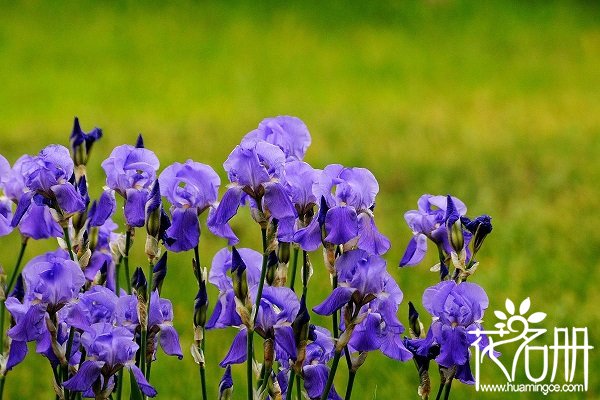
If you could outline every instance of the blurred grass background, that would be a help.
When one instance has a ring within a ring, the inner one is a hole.
[[[549,313],[544,326],[588,326],[592,345],[600,344],[600,232],[598,228],[600,203],[600,8],[592,1],[517,2],[421,1],[401,2],[305,2],[286,5],[276,2],[163,3],[159,2],[1,2],[0,28],[0,152],[12,162],[23,153],[35,154],[48,143],[68,144],[73,115],[79,116],[85,131],[99,125],[106,136],[95,146],[89,168],[93,193],[99,193],[103,178],[99,165],[115,145],[134,142],[138,132],[143,132],[147,147],[157,152],[163,166],[190,158],[212,165],[225,181],[221,165],[235,144],[264,117],[285,114],[302,117],[312,133],[313,143],[305,159],[317,168],[332,163],[371,168],[380,183],[376,221],[394,245],[385,258],[406,296],[400,315],[405,323],[406,300],[419,304],[423,289],[437,281],[427,268],[435,262],[433,254],[419,267],[399,270],[396,266],[411,235],[403,220],[403,212],[414,208],[421,193],[454,194],[469,205],[469,215],[491,214],[495,227],[479,257],[481,265],[473,280],[487,289],[491,302],[487,320],[496,322],[490,310],[502,309],[507,296],[517,302],[531,296],[533,308]],[[164,400],[200,398],[198,373],[187,351],[191,342],[191,312],[195,288],[188,254],[172,256],[163,294],[174,301],[175,321],[186,357],[181,361],[163,356],[153,367],[152,380]],[[412,363],[403,364],[372,354],[359,372],[354,399],[416,398],[416,372]],[[8,376],[7,398],[51,398],[51,373],[44,359],[34,354]],[[209,392],[215,395],[221,373],[216,364],[224,355],[233,331],[208,332]],[[245,211],[233,221],[244,246],[259,248],[259,231]],[[553,394],[552,398],[598,398],[600,360],[595,349],[590,360],[590,388],[586,395]],[[329,281],[317,253],[310,297],[313,304],[325,297]],[[0,240],[0,264],[12,269],[20,238],[13,234]],[[481,394],[459,383],[453,387],[453,398],[516,399],[517,395]],[[203,263],[208,265],[213,254],[226,243],[205,233],[201,241]],[[233,368],[237,399],[245,396],[243,367]],[[52,240],[29,246],[26,258],[56,245]],[[494,366],[482,366],[487,382],[503,383]],[[143,264],[143,241],[140,236],[132,253]],[[335,382],[343,394],[346,377],[344,367]],[[540,398],[536,393],[519,398]]]

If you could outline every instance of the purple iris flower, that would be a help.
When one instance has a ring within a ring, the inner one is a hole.
[[[265,141],[279,147],[285,154],[287,160],[302,160],[307,150],[311,143],[311,136],[305,124],[298,117],[284,116],[276,116],[278,117],[267,118],[261,121],[257,129],[253,130],[244,137],[242,142],[252,142]]]
[[[22,217],[18,225],[19,230],[23,236],[32,238],[36,240],[62,236],[63,232],[57,221],[53,218],[49,208],[44,205],[38,205],[34,202],[29,201],[29,207]],[[3,157],[0,160],[0,187],[4,192],[6,197],[13,202],[18,204],[22,197],[29,191],[25,186],[24,171],[24,166],[30,165],[32,156],[24,155],[17,160],[12,168],[7,168],[8,163],[2,163]],[[26,196],[31,196],[29,192]],[[13,222],[9,220],[9,223]]]
[[[148,383],[142,372],[135,364],[135,356],[139,346],[135,343],[133,334],[128,329],[103,322],[92,324],[90,329],[82,334],[81,342],[88,355],[88,359],[84,361],[76,374],[70,379],[64,382],[64,387],[70,390],[84,392],[92,387],[99,388],[106,387],[104,398],[108,397],[114,386],[109,384],[110,378],[122,368],[130,369],[142,393],[153,398],[158,392]],[[97,381],[100,385],[94,385]]]
[[[309,336],[309,343],[306,345],[305,356],[302,366],[302,374],[305,390],[310,399],[319,399],[325,389],[330,369],[326,363],[333,358],[335,346],[333,337],[329,331],[323,327],[311,325]],[[277,377],[283,393],[286,393],[288,389],[288,377],[291,366],[289,360],[281,361],[282,369]],[[333,384],[328,395],[328,400],[342,400],[336,391]]]
[[[338,287],[319,305],[312,309],[319,315],[329,315],[343,307],[349,307],[355,315],[352,321],[345,321],[344,328],[346,329],[349,322],[356,322],[348,342],[351,349],[362,352],[367,351],[381,350],[385,355],[391,358],[406,361],[412,357],[411,353],[405,348],[400,336],[404,329],[396,314],[403,295],[395,280],[387,273],[385,260],[379,256],[369,254],[363,250],[357,249],[345,253],[336,260],[335,266],[338,276]]]
[[[181,359],[183,356],[179,341],[179,337],[173,325],[173,312],[172,303],[168,300],[159,297],[158,291],[154,291],[150,300],[150,310],[148,323],[149,341],[148,347],[156,351],[157,336],[158,333],[158,342],[163,350],[168,355],[173,355]],[[133,332],[140,329],[140,325],[137,312],[138,304],[138,298],[134,295],[121,294],[117,302],[116,315],[116,320],[118,325],[124,327]]]
[[[425,308],[433,317],[433,321],[425,339],[407,340],[419,356],[427,356],[432,345],[440,345],[440,353],[435,359],[438,364],[444,367],[450,368],[454,366],[458,367],[457,376],[462,382],[472,384],[474,380],[470,372],[469,363],[470,354],[469,347],[478,339],[468,331],[483,330],[481,323],[485,309],[488,307],[489,301],[484,289],[473,283],[463,282],[458,284],[453,281],[444,281],[425,290],[422,301]],[[488,341],[484,339],[479,344],[482,349],[487,345]]]
[[[431,240],[449,254],[453,251],[448,236],[448,231],[446,222],[449,197],[454,209],[454,214],[459,218],[465,215],[467,209],[464,203],[456,197],[446,196],[435,196],[427,194],[420,197],[418,204],[418,210],[413,210],[406,212],[404,216],[407,223],[413,232],[413,237],[410,241],[400,263],[400,267],[416,265],[421,262],[425,256],[427,249],[427,239]]]
[[[286,287],[278,287],[264,286],[256,320],[255,329],[262,337],[273,339],[275,344],[275,358],[278,360],[287,360],[296,356],[296,349],[294,333],[291,325],[300,307],[299,302],[294,292],[290,289]],[[221,367],[237,363],[241,363],[245,361],[247,357],[247,350],[246,346],[247,334],[247,330],[245,325],[234,338],[228,353],[220,363]],[[250,288],[251,298],[253,303],[256,296],[256,288]]]
[[[13,340],[14,346],[12,359],[10,363],[11,368],[25,357],[27,350],[26,343],[30,341],[38,341],[37,351],[45,355],[52,361],[58,362],[51,348],[50,334],[46,322],[49,314],[56,316],[62,308],[75,300],[85,281],[82,271],[77,263],[70,260],[66,251],[59,249],[53,252],[49,252],[34,258],[25,265],[22,274],[25,287],[25,292],[22,300],[10,296],[5,303],[7,308],[15,320],[15,324],[8,332],[8,336]],[[66,341],[66,325],[61,322],[62,318],[56,318],[57,337],[59,344]]]
[[[79,265],[74,261],[70,260],[67,252],[61,249],[59,249],[53,252],[49,252],[34,258],[27,263],[23,269],[22,275],[24,280],[26,289],[25,298],[32,301],[47,305],[50,311],[56,311],[61,308],[66,304],[76,299],[80,290],[85,282],[85,277]]]
[[[62,220],[85,209],[85,201],[71,181],[74,170],[74,165],[67,148],[59,145],[50,145],[40,151],[38,156],[25,158],[21,165],[25,186],[29,191],[21,195],[19,202],[12,221],[12,226],[17,226],[33,202],[38,205],[47,205],[57,213],[57,218]]]
[[[292,242],[294,238],[294,233],[310,224],[314,214],[314,208],[318,201],[313,191],[313,186],[318,182],[320,171],[313,168],[307,163],[302,161],[293,160],[286,163],[284,167],[284,173],[282,176],[281,181],[297,213],[297,218],[293,217],[278,220],[278,240],[285,242]],[[314,236],[317,240],[315,248],[321,243],[320,234]]]
[[[225,161],[224,166],[231,183],[215,211],[210,213],[207,224],[212,233],[228,239],[230,245],[235,244],[239,241],[227,222],[236,214],[239,206],[248,201],[253,210],[259,211],[260,216],[257,220],[261,223],[266,223],[266,219],[273,218],[280,220],[296,217],[296,211],[280,181],[286,159],[284,152],[278,146],[262,141],[244,141],[236,147]]]
[[[375,198],[379,190],[379,186],[376,179],[368,169],[362,168],[346,168],[338,164],[333,164],[326,167],[322,172],[318,182],[314,187],[314,194],[321,199],[321,217],[312,221],[310,225],[294,234],[294,239],[304,250],[311,251],[317,248],[321,240],[322,227],[324,227],[325,236],[322,240],[333,244],[342,245],[349,242],[370,253],[379,255],[385,253],[390,247],[390,241],[379,232],[375,224],[373,211],[375,204]]]
[[[242,321],[236,310],[235,296],[233,286],[232,279],[228,273],[232,268],[232,253],[228,248],[224,248],[215,254],[213,258],[209,274],[208,281],[219,289],[218,299],[212,314],[206,326],[207,329],[222,328],[242,325]],[[246,266],[246,270],[248,287],[253,288],[258,285],[260,278],[262,259],[262,255],[254,250],[246,248],[239,248],[237,251]]]
[[[215,207],[218,197],[218,191],[220,184],[220,178],[210,166],[189,160],[182,164],[177,162],[169,166],[161,173],[159,178],[161,194],[167,198],[171,204],[172,224],[166,232],[167,237],[165,241],[167,249],[177,252],[190,250],[199,244],[200,230],[198,217],[203,211],[211,207]]]
[[[219,289],[219,296],[214,311],[206,325],[207,329],[223,328],[232,326],[237,327],[243,326],[234,339],[231,347],[227,355],[221,362],[221,366],[244,362],[246,358],[246,339],[247,331],[237,310],[232,278],[227,273],[235,267],[234,262],[244,264],[250,298],[253,305],[256,298],[262,260],[262,255],[254,250],[242,248],[235,250],[239,259],[235,260],[232,252],[225,247],[214,256],[208,280]],[[263,292],[256,320],[255,329],[265,337],[270,335],[274,336],[276,356],[286,359],[296,356],[294,333],[291,325],[300,307],[300,303],[292,290],[288,288],[265,286]]]
[[[122,145],[115,148],[107,159],[102,162],[102,166],[107,176],[106,182],[108,187],[114,190],[125,198],[125,206],[124,210],[126,223],[130,226],[135,227],[140,227],[145,225],[145,206],[150,187],[153,183],[156,177],[156,173],[160,164],[158,159],[155,154],[151,151],[142,147],[136,147],[129,145]]]

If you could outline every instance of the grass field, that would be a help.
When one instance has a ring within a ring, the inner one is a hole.
[[[306,158],[315,168],[333,163],[370,168],[381,183],[377,206],[378,225],[394,246],[386,256],[390,273],[397,279],[407,299],[420,304],[422,290],[436,282],[436,276],[427,270],[435,261],[431,253],[420,267],[399,270],[396,266],[411,235],[402,218],[422,193],[453,194],[466,202],[470,215],[491,214],[495,228],[479,256],[481,266],[472,280],[487,289],[491,304],[487,319],[496,322],[491,310],[502,309],[507,296],[517,302],[529,296],[535,309],[548,313],[544,327],[588,326],[592,345],[600,345],[600,212],[600,8],[592,2],[478,2],[437,0],[405,3],[309,2],[285,6],[277,2],[182,3],[168,6],[158,2],[81,3],[3,2],[0,15],[0,152],[12,162],[23,153],[35,154],[48,143],[67,144],[73,116],[78,115],[85,130],[102,126],[106,136],[95,146],[89,169],[93,193],[98,194],[104,182],[99,164],[117,144],[132,143],[142,131],[147,147],[157,152],[163,166],[190,158],[212,165],[225,181],[221,165],[235,144],[264,117],[285,114],[302,117],[314,138]],[[173,255],[163,291],[175,304],[175,321],[186,356],[182,362],[162,355],[152,370],[152,380],[163,399],[200,399],[197,370],[187,350],[192,340],[191,321],[194,287],[188,254]],[[403,364],[372,354],[359,372],[353,399],[416,398],[416,374],[412,363]],[[44,358],[34,354],[7,376],[7,399],[52,398],[51,373]],[[208,333],[209,392],[215,394],[221,372],[217,366],[232,336],[231,330]],[[259,248],[259,229],[243,211],[233,222],[244,246]],[[549,398],[600,398],[599,353],[593,349],[590,361],[590,387],[586,395],[553,394]],[[317,253],[310,297],[313,305],[325,297],[329,281]],[[0,239],[0,264],[12,269],[19,238],[14,234]],[[474,388],[455,384],[452,398],[506,399],[508,395],[475,393]],[[226,243],[206,233],[200,241],[204,264]],[[244,398],[244,369],[235,367],[236,399]],[[27,258],[56,244],[49,241],[29,246]],[[137,241],[132,255],[144,263],[142,239]],[[343,368],[335,382],[342,393],[347,377]],[[502,383],[492,366],[484,370],[491,381]],[[536,393],[517,398],[541,398]],[[406,323],[404,303],[401,316]]]

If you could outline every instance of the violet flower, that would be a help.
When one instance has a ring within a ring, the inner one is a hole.
[[[295,293],[290,289],[286,287],[277,287],[265,286],[261,297],[254,329],[264,338],[273,340],[275,344],[274,352],[276,360],[286,360],[296,356],[296,349],[294,333],[291,325],[299,309],[300,305]],[[221,367],[246,361],[247,355],[246,341],[247,339],[247,329],[244,325],[238,334],[234,337],[233,342],[227,354],[219,364]],[[250,288],[250,294],[253,305],[256,295],[256,288]]]
[[[25,212],[18,224],[18,229],[23,236],[32,238],[36,240],[52,237],[61,237],[63,233],[62,229],[56,220],[53,218],[49,208],[44,205],[38,205],[30,201],[29,207]],[[12,168],[7,169],[8,163],[4,164],[0,172],[0,187],[4,192],[5,196],[13,202],[18,204],[25,193],[30,191],[25,187],[24,170],[24,166],[29,165],[33,157],[28,155],[24,155],[17,160]],[[12,216],[10,222],[12,224]]]
[[[67,148],[59,145],[50,145],[40,151],[38,156],[25,158],[21,165],[25,186],[29,191],[21,195],[12,222],[13,227],[18,225],[22,218],[33,202],[38,205],[46,205],[55,212],[58,221],[64,223],[71,216],[85,209],[85,201],[72,182],[74,165]]]
[[[444,281],[425,290],[422,301],[425,308],[433,317],[433,321],[425,339],[408,340],[409,344],[419,356],[427,357],[432,346],[439,345],[440,353],[435,359],[439,365],[448,368],[457,366],[457,373],[456,378],[467,384],[473,384],[474,380],[469,367],[470,347],[478,338],[468,331],[483,330],[481,323],[485,309],[488,307],[489,301],[484,289],[473,283],[463,282],[458,284],[453,281]],[[488,341],[486,337],[478,344],[483,349],[487,345]]]
[[[179,337],[173,325],[173,312],[172,303],[167,299],[160,298],[157,291],[153,291],[151,296],[148,323],[148,349],[156,350],[157,339],[160,346],[167,355],[173,355],[181,359],[183,356],[179,341]],[[141,329],[138,314],[138,300],[136,295],[131,295],[121,294],[117,302],[116,312],[116,320],[118,325],[126,328],[132,332]]]
[[[135,356],[139,346],[135,343],[133,334],[125,328],[102,322],[91,325],[90,329],[82,334],[81,342],[87,353],[88,359],[84,361],[76,374],[64,383],[65,388],[74,391],[84,392],[93,387],[95,394],[107,399],[114,387],[114,383],[109,379],[122,368],[130,369],[142,393],[153,398],[157,393],[145,378],[142,372],[135,364]]]
[[[209,282],[218,288],[219,292],[218,299],[212,314],[206,325],[206,329],[222,328],[242,325],[242,321],[239,315],[236,311],[236,305],[232,279],[227,272],[232,271],[232,252],[228,248],[224,248],[215,254],[213,258],[208,278]],[[246,266],[247,286],[252,287],[257,286],[260,278],[262,259],[262,255],[254,250],[246,248],[240,248],[236,250]]]
[[[11,352],[10,368],[23,359],[27,352],[26,342],[38,341],[38,352],[45,354],[51,361],[58,362],[52,350],[50,334],[46,321],[48,317],[57,332],[56,339],[60,346],[66,342],[68,334],[65,326],[57,315],[62,308],[75,300],[80,290],[85,282],[85,278],[78,264],[70,260],[66,251],[59,249],[54,252],[49,252],[34,258],[25,265],[22,274],[25,288],[25,292],[22,300],[10,296],[6,301],[5,305],[15,320],[15,325],[8,330],[8,336],[12,339],[14,347]],[[73,352],[67,358],[72,359]]]
[[[288,161],[295,160],[302,160],[311,142],[311,136],[305,124],[298,117],[284,116],[276,116],[278,117],[267,118],[260,122],[258,128],[250,132],[244,137],[242,142],[252,143],[251,142],[265,141],[279,147],[284,153]]]
[[[297,214],[297,218],[293,217],[278,220],[278,240],[285,242],[292,242],[297,231],[306,227],[313,220],[314,212],[314,208],[318,200],[313,191],[313,187],[318,181],[321,170],[314,169],[307,163],[300,161],[293,160],[285,164],[281,182],[293,205]],[[315,236],[316,239],[315,248],[321,243],[320,234]]]
[[[198,217],[203,211],[216,205],[220,183],[220,178],[210,166],[189,160],[182,164],[177,162],[169,166],[161,173],[159,178],[161,194],[167,198],[171,204],[172,224],[166,232],[165,244],[168,250],[177,252],[190,250],[199,244],[200,228]]]
[[[148,196],[149,190],[156,177],[156,173],[160,164],[158,159],[155,154],[151,151],[142,147],[136,147],[129,145],[122,145],[115,148],[107,159],[102,162],[102,167],[107,175],[106,183],[108,187],[114,190],[125,199],[125,205],[124,210],[126,223],[132,227],[140,227],[145,225],[145,204]]]
[[[390,247],[390,241],[379,232],[375,224],[373,211],[375,204],[375,197],[379,190],[379,186],[376,179],[368,169],[362,168],[346,168],[338,164],[331,164],[324,169],[314,190],[316,197],[322,199],[321,203],[320,218],[312,220],[309,226],[299,231],[294,235],[294,239],[304,250],[311,251],[317,248],[321,240],[338,245],[351,244],[370,253],[379,255],[385,253]],[[324,228],[324,237],[321,236]]]
[[[450,198],[452,203],[459,218],[465,215],[467,209],[464,203],[456,197],[444,196],[435,196],[427,194],[420,197],[418,204],[418,210],[413,210],[406,212],[404,216],[408,225],[413,232],[413,237],[410,241],[400,262],[400,267],[416,265],[421,262],[425,256],[427,249],[427,239],[429,239],[449,254],[452,252],[452,247],[448,237],[448,233],[446,221],[447,213],[448,198]]]
[[[274,218],[278,220],[296,217],[296,212],[288,196],[279,180],[282,174],[286,158],[284,153],[279,147],[264,141],[242,141],[231,153],[223,165],[231,183],[215,211],[210,213],[207,224],[213,234],[228,239],[230,245],[236,244],[239,240],[227,222],[237,213],[238,206],[249,201],[255,220],[265,227],[269,219]]]
[[[327,364],[333,357],[335,347],[334,340],[330,332],[323,327],[311,325],[308,337],[309,342],[306,346],[304,359],[301,368],[304,387],[308,396],[311,400],[320,399],[325,389],[330,370]],[[277,377],[283,393],[287,393],[289,386],[289,374],[291,367],[289,359],[281,362],[282,368]],[[341,400],[333,384],[327,398],[329,400]]]
[[[345,331],[338,345],[340,351],[347,343],[352,350],[361,352],[379,350],[388,357],[403,361],[409,360],[412,356],[402,342],[400,335],[405,329],[398,319],[396,314],[403,297],[402,293],[395,281],[386,270],[386,263],[380,256],[370,255],[364,250],[356,249],[343,254],[336,261],[335,266],[338,276],[338,285],[324,301],[313,309],[319,315],[330,315],[345,306],[347,310],[341,315],[352,315],[344,321],[343,327]]]

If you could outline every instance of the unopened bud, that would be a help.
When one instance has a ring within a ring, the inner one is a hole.
[[[234,246],[232,249],[232,265],[231,270],[233,287],[235,295],[244,305],[248,297],[248,288],[246,276],[246,265],[238,251]]]
[[[276,272],[279,261],[278,259],[275,251],[271,251],[268,256],[267,260],[266,279],[268,285],[273,285],[273,283],[275,279]]]
[[[231,368],[229,364],[225,370],[224,374],[220,381],[219,386],[219,400],[231,400],[233,391],[233,382],[231,372]]]
[[[291,244],[288,242],[279,242],[278,247],[278,253],[277,255],[280,263],[288,264],[290,257],[290,250]]]
[[[141,267],[137,267],[133,274],[131,281],[131,285],[137,295],[139,301],[140,297],[145,302],[147,299],[147,281],[144,273]]]
[[[161,199],[159,181],[155,180],[154,184],[153,184],[147,199],[145,207],[146,221],[146,230],[148,235],[157,238],[160,231],[161,219],[161,205],[162,207]]]
[[[207,294],[206,285],[205,281],[200,281],[199,286],[200,286],[194,302],[194,327],[204,327],[206,323],[206,318],[207,310],[209,303]]]
[[[153,270],[152,293],[157,289],[160,295],[162,285],[167,273],[167,256],[168,252],[165,251],[157,263],[154,265]]]
[[[417,311],[412,302],[409,302],[409,332],[412,338],[417,338],[421,337],[421,334],[423,330],[423,326],[419,319],[419,315]]]
[[[456,252],[460,252],[464,247],[464,237],[462,228],[462,224],[459,218],[449,227],[449,236],[450,242],[453,248]]]

